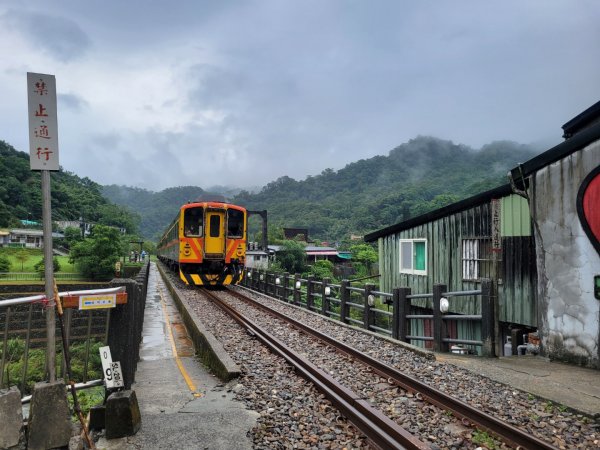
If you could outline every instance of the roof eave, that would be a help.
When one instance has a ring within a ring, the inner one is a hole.
[[[486,202],[494,198],[502,197],[510,194],[512,191],[510,184],[507,184],[484,192],[460,201],[407,220],[385,228],[365,235],[364,240],[367,242],[372,242],[379,238],[435,220],[448,215],[456,213],[469,208]]]

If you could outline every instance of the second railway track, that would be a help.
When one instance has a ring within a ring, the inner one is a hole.
[[[269,313],[305,334],[317,339],[338,352],[337,358],[347,365],[356,361],[362,366],[353,377],[361,381],[353,388],[359,392],[354,394],[351,387],[346,387],[332,375],[336,372],[335,364],[330,363],[333,358],[309,356],[305,350],[308,344],[298,344],[298,338],[290,347],[296,346],[296,352],[287,349],[280,338],[287,333],[277,333],[280,339],[271,337],[267,332],[237,311],[224,299],[227,295],[204,292],[245,327],[294,365],[301,364],[303,376],[316,383],[321,391],[334,396],[333,403],[380,448],[429,448],[429,443],[425,444],[395,423],[393,419],[410,423],[402,413],[389,413],[399,408],[381,398],[377,391],[386,390],[385,383],[402,390],[402,396],[406,393],[413,396],[411,402],[412,409],[423,400],[434,406],[424,407],[423,412],[413,413],[414,419],[408,428],[424,441],[428,441],[428,429],[455,420],[459,427],[472,423],[478,428],[494,435],[501,441],[515,448],[544,449],[553,449],[557,447],[448,395],[387,365],[308,326],[293,320],[258,303],[236,291],[229,289],[228,293],[240,301]],[[319,361],[320,369],[306,358]],[[339,351],[346,356],[345,360],[339,356]],[[355,387],[362,383],[362,390]],[[320,350],[325,356],[328,351]],[[345,401],[335,396],[345,397]],[[321,359],[330,360],[324,363]],[[379,409],[373,408],[374,403]]]

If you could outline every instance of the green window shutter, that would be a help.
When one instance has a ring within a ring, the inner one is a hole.
[[[425,263],[426,256],[425,247],[426,247],[425,242],[414,242],[414,270],[426,270]]]

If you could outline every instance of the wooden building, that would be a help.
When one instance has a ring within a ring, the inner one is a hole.
[[[517,326],[522,329],[532,329],[537,326],[535,292],[536,281],[535,268],[535,249],[532,237],[529,212],[525,199],[512,193],[510,184],[500,187],[364,236],[367,242],[378,241],[382,291],[389,292],[396,287],[410,287],[413,293],[432,293],[434,284],[446,284],[448,291],[468,291],[480,289],[481,278],[491,278],[498,281],[498,318],[502,326],[502,335],[509,335],[510,327]],[[463,314],[481,314],[480,304],[475,297],[461,297],[461,301],[451,303],[451,312]],[[478,323],[465,323],[450,331],[458,338],[478,339],[479,327]],[[432,307],[426,301],[413,301],[413,305]]]
[[[551,358],[569,361],[592,367],[600,367],[600,101],[563,126],[565,141],[511,170],[509,184],[406,221],[366,235],[366,242],[378,241],[381,279],[381,290],[389,292],[396,287],[411,287],[413,293],[430,293],[436,283],[446,284],[449,291],[475,290],[483,277],[495,279],[498,285],[497,308],[501,343],[511,329],[536,330],[541,338],[541,353]],[[478,302],[468,300],[452,307],[455,313],[478,314]],[[455,329],[459,337],[472,336],[478,329]],[[420,306],[431,307],[425,301]]]

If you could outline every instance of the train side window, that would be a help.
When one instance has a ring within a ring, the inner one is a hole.
[[[184,232],[185,236],[192,237],[198,237],[202,236],[203,232],[203,208],[187,208],[184,213]]]
[[[243,235],[243,220],[244,216],[243,212],[238,210],[232,209],[228,209],[227,214],[227,236],[233,238],[241,238]]]
[[[210,237],[216,238],[220,236],[220,216],[218,215],[213,215],[211,216],[210,217]]]

